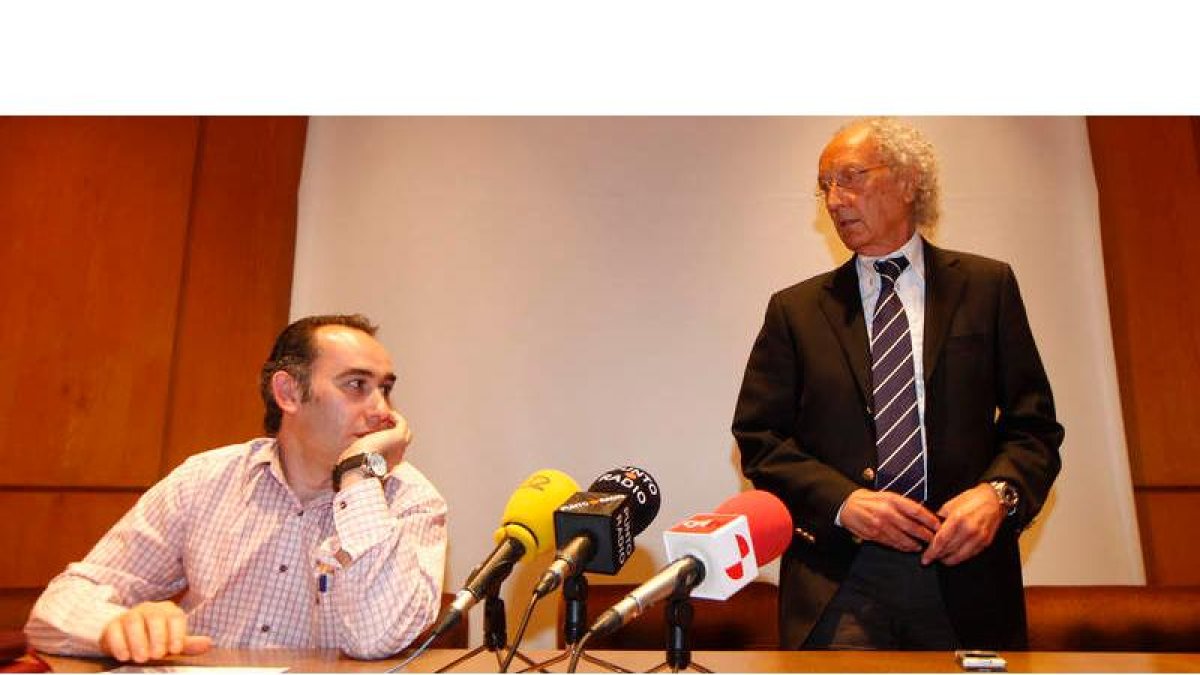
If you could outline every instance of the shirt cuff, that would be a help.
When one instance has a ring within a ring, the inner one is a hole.
[[[333,516],[336,535],[322,547],[326,553],[335,554],[340,551],[347,555],[352,562],[372,547],[385,539],[391,531],[392,523],[381,481],[375,480],[359,481],[335,494],[333,504]]]
[[[79,636],[96,649],[98,653],[106,654],[100,644],[104,629],[112,621],[130,609],[130,608],[107,602],[96,607],[94,611],[90,611],[80,614]]]

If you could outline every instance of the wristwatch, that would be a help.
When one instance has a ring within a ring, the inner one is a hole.
[[[371,451],[367,451],[344,459],[335,466],[332,473],[332,484],[335,492],[340,491],[341,487],[341,479],[344,474],[355,469],[359,469],[364,477],[373,477],[381,479],[387,474],[388,468],[387,461],[383,455]]]
[[[1015,488],[1008,482],[1003,480],[996,480],[989,483],[998,498],[1006,516],[1010,516],[1015,515],[1019,501],[1019,495]]]

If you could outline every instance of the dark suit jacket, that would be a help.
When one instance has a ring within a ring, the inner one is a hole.
[[[929,473],[929,508],[935,513],[946,500],[984,481],[1003,479],[1013,484],[1021,495],[1017,514],[1005,519],[992,544],[977,556],[954,567],[939,565],[939,580],[949,616],[964,647],[1023,648],[1026,634],[1018,535],[1039,511],[1059,470],[1063,428],[1056,422],[1051,390],[1033,338],[1015,278],[1009,265],[979,256],[939,249],[925,242],[926,297],[924,346],[925,428]],[[877,462],[869,390],[870,357],[854,259],[837,269],[773,294],[748,363],[732,426],[745,476],[758,488],[777,494],[788,505],[798,531],[781,564],[780,633],[783,648],[799,648],[847,573],[860,546],[834,522],[837,510],[853,490],[873,487],[872,475]]]

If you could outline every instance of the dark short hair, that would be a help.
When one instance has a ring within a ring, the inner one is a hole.
[[[260,394],[265,407],[264,420],[264,430],[268,436],[275,436],[279,431],[282,419],[282,411],[275,400],[271,385],[272,376],[279,371],[286,371],[301,384],[302,400],[307,400],[310,394],[311,380],[311,366],[317,355],[317,349],[313,337],[317,329],[326,326],[345,326],[374,336],[378,329],[368,318],[360,314],[346,315],[319,315],[302,318],[288,325],[278,336],[271,351],[260,372]]]

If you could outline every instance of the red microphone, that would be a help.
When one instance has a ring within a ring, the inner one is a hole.
[[[770,492],[759,490],[750,490],[734,496],[724,502],[715,509],[716,513],[745,515],[748,519],[758,567],[765,566],[780,556],[790,544],[793,531],[791,516],[785,504],[776,496]]]
[[[725,600],[755,579],[762,567],[779,557],[789,544],[793,530],[790,514],[782,501],[769,492],[754,490],[738,494],[722,503],[711,513],[694,515],[664,532],[664,545],[669,558],[675,560],[688,556],[697,557],[704,565],[705,572],[702,581],[692,589],[691,596],[706,599]]]
[[[678,591],[689,590],[692,597],[725,600],[755,579],[760,567],[779,557],[789,544],[793,529],[790,515],[785,505],[775,495],[762,491],[748,491],[726,500],[714,512],[693,515],[663,533],[667,556],[674,561],[598,617],[588,631],[596,637],[608,634],[627,624],[651,606]]]

